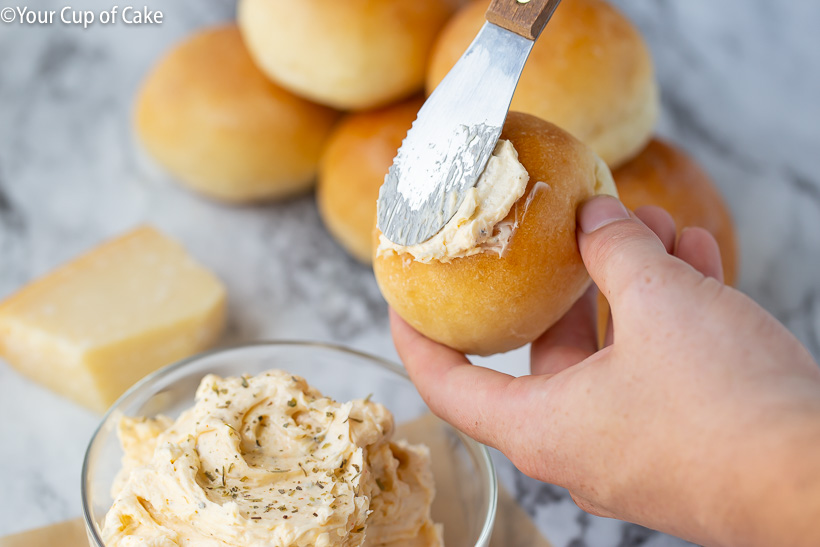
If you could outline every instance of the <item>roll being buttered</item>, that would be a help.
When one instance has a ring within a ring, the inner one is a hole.
[[[485,355],[511,350],[534,340],[568,311],[590,283],[576,244],[576,207],[596,194],[617,194],[608,166],[588,147],[557,126],[530,115],[510,112],[494,155],[475,188],[465,200],[455,217],[431,240],[412,247],[397,246],[375,230],[374,270],[382,293],[391,306],[416,329],[432,339],[466,353]]]

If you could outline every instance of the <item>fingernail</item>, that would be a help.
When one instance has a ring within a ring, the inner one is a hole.
[[[613,222],[630,218],[629,212],[623,204],[617,199],[611,196],[603,195],[594,197],[589,200],[582,205],[578,214],[578,224],[583,233],[589,234]]]

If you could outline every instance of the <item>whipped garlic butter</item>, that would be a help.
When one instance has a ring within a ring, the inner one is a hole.
[[[518,159],[518,155],[510,140],[499,140],[492,155],[474,188],[470,189],[454,216],[434,237],[419,244],[408,246],[397,245],[381,234],[377,252],[380,256],[390,252],[410,254],[416,261],[427,263],[433,261],[448,262],[453,259],[490,251],[501,255],[515,227],[502,222],[518,199],[524,194],[529,178],[527,171]]]
[[[431,520],[430,511],[434,490],[429,451],[423,446],[391,441],[394,425],[392,415],[383,405],[361,399],[342,404],[324,396],[298,377],[276,370],[251,377],[222,378],[214,375],[205,376],[197,391],[195,405],[174,421],[165,417],[121,419],[119,434],[124,451],[123,466],[112,492],[115,500],[104,522],[103,537],[107,547],[241,546],[246,547],[351,547],[356,546],[425,547],[442,546],[441,528]]]

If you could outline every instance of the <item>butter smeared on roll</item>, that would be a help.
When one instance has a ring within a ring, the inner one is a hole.
[[[387,245],[376,230],[374,239],[383,245],[374,253],[374,270],[382,294],[394,310],[416,329],[428,337],[465,353],[485,355],[511,350],[532,341],[558,320],[585,291],[590,282],[579,253],[575,235],[577,206],[596,194],[616,194],[612,175],[604,162],[588,147],[555,125],[527,114],[510,111],[501,135],[501,141],[496,157],[486,173],[489,178],[498,177],[485,189],[493,198],[479,198],[471,213],[471,201],[439,235],[416,248]],[[483,190],[478,186],[473,195],[480,196]]]
[[[467,257],[485,251],[492,251],[502,255],[512,232],[508,225],[499,226],[526,189],[529,178],[527,171],[518,160],[518,155],[512,143],[507,140],[500,140],[488,162],[475,187],[469,190],[453,218],[432,238],[424,242],[410,246],[397,245],[381,234],[377,253],[381,255],[390,252],[411,254],[416,261],[427,263],[431,261],[448,262],[455,258]]]

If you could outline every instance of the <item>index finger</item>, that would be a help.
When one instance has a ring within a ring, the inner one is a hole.
[[[391,329],[397,351],[417,389],[433,413],[476,440],[499,449],[506,443],[516,416],[521,416],[516,407],[520,404],[522,383],[512,376],[486,368],[474,365],[461,353],[429,339],[416,331],[391,309],[390,314]]]

